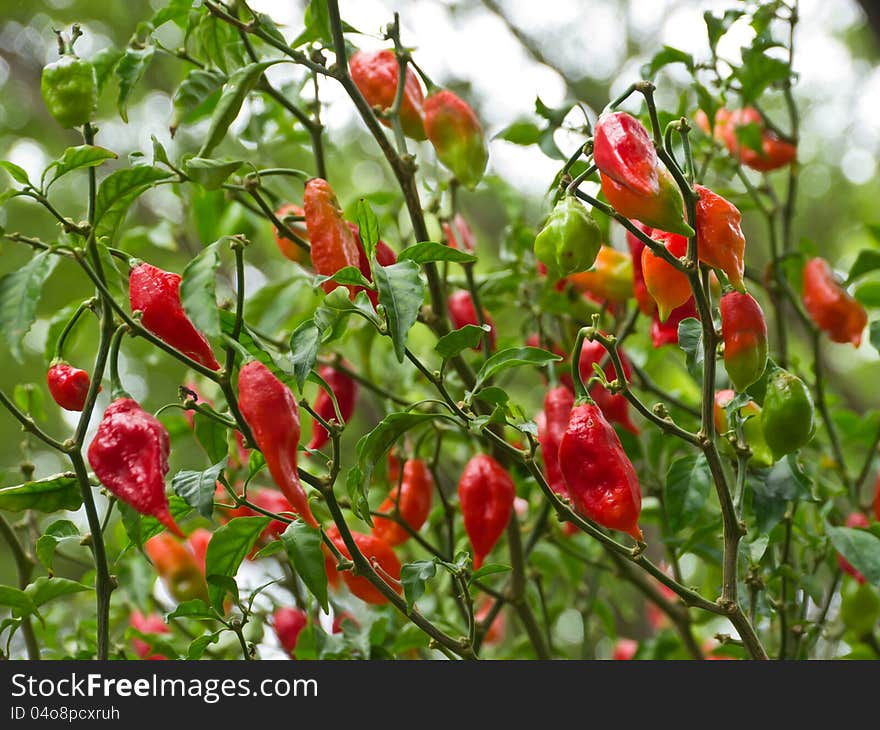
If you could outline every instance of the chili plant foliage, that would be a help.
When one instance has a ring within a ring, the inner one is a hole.
[[[504,190],[510,223],[499,245],[481,233],[476,201],[484,188],[504,189],[487,164],[489,136],[468,92],[441,88],[389,17],[382,49],[341,17],[337,0],[312,0],[299,28],[283,28],[241,3],[174,1],[140,24],[129,46],[76,56],[77,25],[58,34],[61,58],[46,68],[40,89],[60,135],[82,135],[35,179],[9,161],[1,200],[24,199],[58,224],[52,237],[1,228],[4,249],[30,258],[0,280],[0,323],[9,358],[34,363],[23,345],[47,289],[68,297],[46,325],[44,376],[0,395],[8,429],[17,421],[25,435],[18,484],[9,466],[0,493],[0,531],[18,571],[18,585],[0,586],[2,652],[13,657],[295,658],[482,657],[748,658],[876,655],[880,578],[880,533],[871,508],[880,417],[848,407],[825,370],[829,350],[859,347],[867,324],[878,341],[872,287],[847,288],[880,266],[876,251],[864,251],[844,275],[795,238],[799,121],[790,44],[797,8],[778,0],[706,14],[707,44],[703,59],[666,47],[605,107],[536,105],[539,120],[514,120],[500,137],[538,148],[561,163],[539,218],[529,217],[523,196]],[[125,156],[104,144],[96,113],[113,89],[122,122],[136,87],[159,59],[181,73],[167,129],[152,129],[152,153]],[[388,181],[362,197],[339,196],[360,167],[322,122],[329,93],[338,106],[340,90],[369,137],[357,153],[385,166]],[[143,195],[184,212],[143,232],[127,216]],[[734,64],[715,49],[734,22],[752,24],[754,39]],[[174,376],[144,380],[136,374],[155,363],[175,364]],[[692,78],[679,89],[657,73],[672,63]],[[58,203],[55,184],[75,180],[77,204]],[[34,455],[46,451],[65,467],[46,475]],[[560,152],[554,133],[564,125],[576,147]],[[182,42],[174,51],[158,39],[173,25]],[[666,98],[679,94],[674,110],[657,104],[655,80]],[[50,417],[44,382],[65,418]]]

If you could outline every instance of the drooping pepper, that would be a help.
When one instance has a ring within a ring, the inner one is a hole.
[[[863,332],[867,324],[867,314],[862,304],[852,297],[836,278],[827,261],[817,257],[807,261],[803,271],[803,303],[810,316],[819,328],[825,332],[834,343],[852,343],[856,348],[860,346]]]
[[[297,469],[297,449],[300,437],[299,411],[296,399],[290,389],[273,375],[265,365],[258,361],[251,361],[242,367],[238,375],[239,408],[253,435],[254,440],[263,455],[272,478],[293,508],[313,528],[317,523],[311,511],[306,493],[300,482]]]
[[[175,600],[182,602],[198,598],[208,600],[208,592],[204,574],[191,550],[185,545],[170,535],[162,533],[151,538],[144,543],[144,549],[154,566],[165,587]]]
[[[358,391],[358,383],[344,373],[327,365],[322,365],[319,369],[319,374],[327,383],[335,396],[344,423],[348,422],[354,412]],[[321,386],[313,407],[316,413],[327,422],[337,418],[332,399]],[[313,424],[313,435],[307,448],[312,451],[321,449],[330,439],[329,433],[319,421],[315,420]]]
[[[568,423],[570,412],[574,405],[574,393],[565,385],[549,389],[544,400],[544,409],[536,418],[538,425],[538,437],[544,462],[547,482],[553,491],[567,497],[567,488],[559,467],[558,455],[559,445]]]
[[[467,325],[480,325],[473,300],[469,291],[465,290],[458,290],[449,296],[447,303],[448,310],[454,329],[459,329]],[[495,351],[496,341],[495,326],[487,311],[483,308],[483,322],[491,328],[487,334],[491,350]],[[472,349],[479,351],[481,347],[476,347]]]
[[[418,532],[426,520],[430,511],[434,486],[434,481],[427,464],[422,459],[410,459],[405,462],[399,490],[396,484],[380,506],[378,511],[386,514],[391,513],[397,508],[399,518],[405,522],[413,531]],[[392,547],[404,542],[410,538],[410,533],[394,520],[375,516],[373,534],[383,539]]]
[[[643,541],[643,535],[637,524],[642,504],[638,477],[615,431],[595,403],[588,402],[574,406],[559,448],[559,465],[576,511],[605,527],[626,532],[638,541]]]
[[[656,348],[669,344],[678,344],[678,331],[680,323],[685,319],[690,318],[700,319],[693,296],[684,304],[672,310],[665,322],[661,322],[656,310],[652,316],[651,331],[652,344]]]
[[[352,536],[359,550],[369,562],[378,564],[380,577],[384,579],[383,572],[395,580],[400,580],[401,564],[391,547],[385,540],[375,535],[351,531]],[[344,571],[341,576],[352,594],[373,605],[380,605],[388,602],[386,596],[365,577],[353,575],[351,571]],[[336,525],[332,525],[325,533],[343,556],[351,560],[351,555]],[[337,584],[339,574],[335,566],[335,559],[325,547],[328,554],[324,564],[331,584]],[[389,583],[396,592],[401,593],[401,587],[395,583]]]
[[[142,634],[166,634],[171,631],[159,614],[144,615],[140,610],[135,609],[130,616],[130,626]],[[153,653],[152,645],[144,639],[132,636],[131,643],[136,655],[142,660],[167,660],[166,656]]]
[[[568,281],[577,289],[583,293],[592,295],[599,300],[618,304],[628,301],[633,295],[633,268],[630,256],[609,246],[602,245],[595,260],[595,264],[593,270],[573,274],[568,277]]]
[[[273,227],[273,236],[277,246],[282,255],[291,261],[305,265],[308,264],[309,256],[306,251],[281,233],[278,228]],[[304,210],[295,204],[287,203],[278,208],[275,212],[275,216],[281,221],[287,216],[305,217]],[[288,227],[298,236],[307,242],[309,241],[308,229],[301,223],[291,223]]]
[[[838,553],[837,556],[838,565],[842,570],[852,576],[859,584],[863,584],[866,580],[864,575],[860,572],[842,555]],[[865,529],[870,527],[870,523],[867,517],[861,512],[853,512],[846,519],[845,526],[849,528],[860,529]]]
[[[766,441],[776,459],[793,452],[808,443],[812,437],[815,426],[813,401],[808,389],[802,380],[793,374],[781,368],[777,368],[768,378],[761,417],[761,423]]]
[[[349,71],[352,79],[370,106],[386,112],[392,108],[395,100],[399,78],[399,64],[395,54],[390,48],[371,52],[359,51],[353,53],[349,61]],[[424,96],[417,76],[411,67],[407,66],[402,101],[400,109],[400,122],[404,134],[416,140],[426,140],[423,118],[424,110]],[[391,126],[388,118],[380,117],[380,122],[386,126]]]
[[[654,300],[648,292],[645,282],[642,267],[642,254],[645,244],[631,232],[627,231],[626,238],[631,257],[633,272],[633,292],[641,312],[646,316],[650,316],[655,313],[657,308]],[[653,229],[635,220],[634,224],[650,237]]]
[[[63,53],[58,60],[44,67],[41,78],[41,94],[49,112],[62,127],[68,128],[82,126],[91,120],[96,110],[98,97],[98,88],[95,67],[88,61],[77,57],[73,52],[71,44],[67,44]]]
[[[320,178],[313,178],[306,183],[303,201],[303,206],[311,248],[311,257],[315,272],[320,275],[331,276],[347,266],[358,267],[360,255],[358,245],[350,227],[343,217],[338,201],[328,182]],[[340,285],[329,279],[322,286],[327,294]],[[350,287],[352,298],[356,293],[356,288]]]
[[[293,607],[283,607],[275,610],[272,617],[273,628],[281,646],[293,658],[299,635],[308,623],[308,615],[302,609]]]
[[[84,408],[91,382],[89,375],[86,371],[73,367],[65,362],[57,362],[50,367],[47,373],[47,383],[50,393],[57,404],[68,411],[80,412]]]
[[[739,409],[740,418],[744,419],[742,429],[743,437],[751,451],[750,461],[757,466],[768,467],[773,465],[774,459],[771,451],[764,437],[761,421],[761,407],[751,400]],[[717,392],[715,397],[714,416],[715,427],[718,434],[723,436],[731,429],[726,409],[736,394],[732,389],[724,389]],[[731,444],[726,438],[721,438],[721,448],[731,457],[735,457],[735,452]]]
[[[732,286],[739,291],[745,291],[743,282],[745,239],[740,226],[742,213],[727,200],[701,185],[695,185],[695,190],[699,196],[696,205],[697,248],[699,260],[714,268],[723,270]]]
[[[480,569],[484,559],[494,547],[510,520],[514,505],[515,491],[513,480],[501,464],[489,455],[479,454],[470,459],[461,475],[458,486],[458,495],[465,528],[474,551],[474,569]]]
[[[182,538],[183,534],[170,514],[165,488],[165,476],[168,471],[169,439],[167,430],[153,415],[145,412],[134,399],[125,397],[114,400],[106,410],[88,450],[88,461],[98,479],[111,493],[141,514],[154,517],[170,531]]]
[[[782,139],[774,132],[766,127],[763,117],[754,107],[747,107],[732,111],[722,108],[717,110],[715,117],[714,132],[715,138],[724,143],[731,155],[752,169],[764,172],[771,171],[785,166],[796,160],[797,150],[796,146]],[[737,133],[738,128],[753,125],[758,128],[761,142],[759,151],[740,143]],[[708,119],[702,109],[696,116],[697,123],[707,134],[710,133]]]
[[[761,377],[767,364],[767,327],[762,309],[755,299],[748,294],[736,292],[729,292],[721,297],[720,304],[722,336],[724,343],[724,366],[736,390],[741,392]]]
[[[536,258],[546,266],[548,275],[558,278],[577,272],[583,272],[592,267],[600,250],[601,242],[601,232],[596,222],[584,206],[573,195],[566,195],[558,201],[543,227],[535,238],[534,249]]]
[[[471,189],[475,187],[482,177],[488,160],[488,153],[482,127],[471,106],[451,91],[443,90],[429,96],[424,105],[424,126],[427,137],[433,146],[440,162],[452,172],[461,184]]]
[[[457,213],[452,219],[452,223],[444,222],[442,226],[447,243],[450,247],[458,249],[461,248],[466,252],[471,253],[475,250],[475,237],[470,227],[465,219],[461,214]],[[459,246],[459,238],[461,242]]]
[[[646,287],[658,306],[658,315],[661,322],[665,322],[671,312],[686,303],[692,296],[690,284],[686,275],[658,256],[647,245],[642,252],[642,269]],[[674,257],[680,258],[686,255],[688,244],[686,237],[662,231],[653,230],[653,239],[661,242]]]
[[[629,403],[621,393],[613,393],[598,382],[588,391],[590,396],[600,408],[606,419],[612,423],[618,423],[633,434],[638,435],[640,431],[630,418]],[[580,376],[584,383],[594,376],[595,371],[593,366],[602,362],[606,354],[606,349],[599,341],[583,341],[579,364]],[[619,350],[620,357],[624,375],[627,381],[631,380],[632,374],[631,366],[625,354]],[[613,364],[609,358],[603,369],[606,379],[610,382],[618,378]]]
[[[146,263],[141,263],[132,269],[129,276],[129,299],[132,312],[141,311],[141,322],[145,328],[168,344],[202,365],[213,370],[219,370],[220,366],[204,334],[197,330],[185,313],[180,296],[181,277],[177,273],[168,272]]]
[[[659,191],[656,195],[645,197],[618,183],[604,174],[600,173],[603,192],[608,201],[617,212],[626,217],[637,220],[651,227],[685,236],[693,235],[693,230],[684,218],[684,205],[680,191],[674,179],[667,169],[661,165],[658,169]]]

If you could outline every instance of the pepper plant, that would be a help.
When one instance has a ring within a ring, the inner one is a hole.
[[[443,88],[393,15],[376,38],[344,21],[337,0],[311,0],[299,28],[282,27],[241,0],[172,0],[138,25],[129,45],[77,58],[78,25],[57,34],[61,58],[45,68],[41,89],[49,114],[81,136],[35,179],[13,162],[0,162],[9,178],[0,199],[10,212],[2,246],[28,259],[0,280],[0,324],[9,357],[39,369],[25,337],[37,320],[45,326],[45,377],[0,394],[6,428],[24,431],[18,481],[8,467],[0,494],[0,530],[17,568],[18,585],[0,586],[5,656],[35,658],[373,658],[877,658],[880,599],[880,498],[873,495],[880,417],[850,402],[825,371],[829,349],[860,347],[880,257],[865,249],[843,277],[815,246],[798,240],[799,118],[792,41],[798,20],[796,0],[770,0],[705,14],[707,42],[703,59],[666,47],[606,107],[536,105],[536,120],[513,120],[500,137],[538,148],[561,164],[538,215],[492,172],[487,132],[467,91]],[[127,156],[103,142],[101,108],[113,89],[122,123],[139,85],[157,62],[179,74],[168,130],[152,129],[152,150]],[[358,117],[359,152],[325,129],[328,98],[341,105],[339,91]],[[497,237],[481,230],[480,203],[491,189],[503,201],[510,225]],[[754,37],[737,62],[719,55],[718,45],[734,24],[750,24]],[[51,237],[18,229],[14,214],[27,201],[57,224]],[[346,199],[352,177],[377,167],[381,183]],[[63,280],[66,301],[47,316],[39,299]],[[182,212],[136,226],[150,202]],[[662,70],[674,63],[691,78],[679,87]],[[60,205],[56,189],[73,185],[77,203]],[[44,388],[67,416],[51,418]],[[63,462],[64,471],[44,474],[43,464]]]

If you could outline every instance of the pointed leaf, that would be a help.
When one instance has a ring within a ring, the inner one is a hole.
[[[57,258],[47,250],[37,254],[24,266],[3,276],[0,280],[0,327],[9,345],[13,357],[19,362],[23,361],[22,341],[36,319],[36,311],[42,292],[43,287],[57,264]]]
[[[424,594],[427,581],[436,575],[436,564],[432,561],[417,561],[405,564],[401,568],[401,581],[408,610],[412,610],[413,606],[418,599]]]
[[[264,528],[271,521],[268,517],[255,516],[234,518],[214,532],[211,540],[208,544],[206,559],[206,574],[209,584],[209,593],[212,606],[221,612],[224,598],[229,589],[216,581],[211,582],[211,577],[234,579],[240,565],[244,558],[249,554]]]
[[[94,590],[93,588],[78,582],[64,578],[41,576],[25,588],[25,593],[30,597],[36,608],[56,598],[81,592]]]
[[[183,499],[203,516],[210,519],[213,513],[214,497],[219,477],[229,460],[225,459],[203,471],[194,471],[184,470],[177,473],[172,480],[172,489]]]
[[[176,91],[172,100],[174,112],[170,126],[172,137],[182,123],[194,121],[206,115],[219,98],[221,89],[226,80],[226,76],[217,70],[194,69],[185,77]]]
[[[63,509],[70,510],[77,510],[82,505],[82,496],[76,475],[68,472],[6,488],[0,489],[0,510],[16,512],[31,509],[48,513]]]
[[[202,252],[188,263],[184,269],[180,286],[181,299],[184,309],[196,328],[202,331],[209,337],[219,337],[221,330],[219,313],[216,300],[216,276],[220,261],[219,246],[223,238],[206,247]]]
[[[478,326],[469,324],[459,329],[452,331],[440,338],[435,346],[435,350],[445,361],[456,356],[465,350],[478,348],[484,334],[492,331],[489,325]]]
[[[44,187],[46,191],[57,180],[71,171],[79,169],[98,166],[108,159],[115,159],[119,156],[110,150],[98,146],[86,145],[67,148],[61,156],[47,167],[44,173],[44,177],[52,170],[52,175]]]
[[[155,183],[171,176],[170,172],[144,165],[138,167],[121,169],[111,174],[103,180],[98,190],[95,211],[96,236],[108,236],[111,240],[115,235],[116,231],[133,201]]]
[[[488,379],[505,370],[526,365],[532,365],[538,367],[542,367],[552,362],[561,361],[561,357],[555,354],[539,348],[531,347],[517,347],[503,350],[491,356],[483,365],[476,377],[475,391]]]
[[[692,523],[702,510],[710,494],[712,485],[711,474],[704,454],[681,457],[670,465],[664,486],[664,505],[670,529],[675,532]]]
[[[407,334],[416,321],[426,293],[426,286],[420,274],[418,265],[411,261],[405,260],[386,267],[375,265],[373,275],[379,290],[379,301],[385,309],[388,320],[390,334],[398,361],[403,363]]]
[[[835,548],[848,561],[874,586],[880,586],[880,539],[869,530],[826,525],[826,532]]]
[[[313,594],[324,611],[328,610],[327,576],[325,569],[325,557],[321,547],[322,540],[320,529],[312,527],[301,520],[297,519],[289,525],[281,536],[283,546],[294,569],[309,590]]]
[[[471,263],[477,261],[477,257],[455,248],[438,242],[429,241],[415,244],[401,251],[398,257],[398,261],[411,260],[419,264],[431,262],[444,261],[459,263]]]
[[[145,73],[155,52],[155,48],[151,45],[144,48],[128,48],[115,67],[115,72],[118,82],[118,89],[117,106],[120,116],[128,124],[127,108],[129,99],[135,87]]]

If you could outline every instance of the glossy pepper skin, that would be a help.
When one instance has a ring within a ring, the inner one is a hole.
[[[75,368],[64,362],[58,362],[50,367],[47,373],[47,383],[50,393],[57,404],[65,410],[79,412],[83,410],[87,397],[91,381],[87,372],[81,369]]]
[[[512,478],[500,463],[490,456],[480,453],[469,460],[461,476],[458,485],[458,495],[465,528],[474,551],[474,569],[478,569],[482,566],[484,559],[495,545],[509,522],[513,510],[515,495],[515,488]]]
[[[637,220],[650,227],[686,236],[693,235],[693,230],[686,221],[684,215],[684,203],[677,185],[670,172],[661,164],[657,169],[659,189],[657,193],[646,196],[631,188],[619,183],[605,173],[600,172],[602,191],[612,207],[625,217]]]
[[[349,61],[349,71],[352,79],[365,99],[372,107],[387,111],[392,108],[395,100],[399,78],[399,64],[395,54],[390,48],[371,52],[359,51],[353,53]],[[424,96],[417,76],[411,67],[407,66],[400,115],[401,126],[405,135],[416,140],[425,140],[426,136],[423,120],[424,108]],[[380,122],[386,126],[391,126],[390,121],[380,117]]]
[[[305,522],[314,527],[318,525],[311,512],[306,494],[299,480],[297,468],[297,451],[300,435],[299,411],[296,399],[290,389],[274,376],[265,365],[258,361],[251,361],[241,368],[238,379],[239,408],[252,433],[256,443],[263,455],[272,478],[291,505]]]
[[[130,617],[130,626],[143,634],[168,634],[170,630],[160,615],[156,614],[144,615],[140,610],[134,610]],[[151,644],[144,639],[133,637],[131,643],[134,650],[139,659],[148,660],[166,660],[165,655],[153,654]]]
[[[620,111],[602,114],[597,122],[594,132],[593,158],[596,165],[602,174],[619,184],[642,196],[653,196],[658,194],[659,190],[658,168],[659,162],[654,146],[646,129],[640,122],[627,113]]]
[[[379,575],[384,579],[383,572],[399,581],[401,565],[390,545],[383,539],[375,535],[356,532],[352,531],[352,536],[358,548],[369,562],[378,564],[381,569]],[[343,571],[342,577],[351,593],[367,603],[375,605],[385,604],[389,599],[365,577],[353,575],[351,571]],[[345,558],[351,559],[351,555],[342,538],[337,527],[333,524],[326,532],[327,536]],[[337,584],[339,575],[335,567],[335,558],[329,554],[325,561],[328,578],[333,585]],[[396,584],[388,584],[399,594],[402,588]]]
[[[459,329],[469,324],[476,326],[481,325],[470,293],[466,290],[458,290],[449,296],[447,303],[448,312],[454,329]],[[487,334],[491,351],[495,350],[496,343],[495,326],[488,312],[483,309],[483,322],[491,328]],[[481,347],[475,347],[474,350],[479,351]]]
[[[424,126],[427,137],[433,146],[440,162],[451,171],[464,186],[473,189],[482,177],[488,160],[488,152],[482,127],[472,108],[463,100],[451,91],[443,90],[429,96],[424,105]]]
[[[129,289],[130,307],[133,312],[141,311],[141,322],[145,328],[164,341],[197,362],[212,370],[219,370],[220,366],[205,336],[197,330],[187,316],[182,305],[179,291],[181,278],[178,274],[168,272],[146,263],[142,263],[132,269],[129,276]]]
[[[748,294],[736,292],[729,292],[721,297],[720,304],[722,335],[724,343],[724,365],[728,375],[736,390],[741,392],[760,378],[766,366],[768,349],[767,340],[767,327],[762,309],[755,299]]]
[[[767,443],[776,459],[793,452],[808,443],[813,434],[815,426],[813,401],[808,389],[801,379],[779,367],[769,377],[761,417],[761,423]]]
[[[545,474],[548,484],[554,492],[563,496],[567,496],[567,488],[559,466],[558,454],[561,441],[567,426],[571,410],[574,406],[574,393],[567,387],[562,385],[548,390],[545,396],[543,410],[536,419],[538,424],[538,436],[545,467]]]
[[[418,532],[427,519],[430,512],[434,487],[434,481],[427,464],[422,459],[409,459],[404,463],[402,479],[399,488],[396,484],[379,508],[379,512],[390,514],[397,508],[400,517],[413,531]],[[410,533],[393,520],[374,516],[374,526],[372,533],[392,546],[399,545],[410,538]]]
[[[633,268],[630,256],[609,246],[602,245],[595,260],[595,264],[593,270],[573,274],[568,277],[568,281],[580,292],[591,295],[600,300],[618,304],[628,301],[633,295]]]
[[[839,567],[845,572],[850,575],[860,584],[865,583],[865,576],[858,571],[843,555],[838,554],[837,559]],[[853,512],[846,519],[845,526],[849,528],[865,529],[870,527],[870,523],[867,517],[860,512]]]
[[[660,321],[665,322],[671,312],[686,303],[692,296],[691,287],[686,275],[658,256],[657,257],[647,245],[642,252],[642,269],[646,287],[649,293],[656,302]],[[655,230],[653,234],[653,239],[661,242],[674,257],[681,258],[687,254],[688,240],[683,236]]]
[[[358,385],[352,378],[328,365],[322,365],[319,369],[320,376],[327,382],[336,398],[343,421],[347,423],[354,411],[358,392]],[[313,408],[318,415],[326,421],[336,420],[337,418],[332,399],[322,386],[314,403]],[[313,434],[307,448],[311,450],[321,449],[329,440],[330,436],[326,429],[315,419],[313,426]]]
[[[327,181],[320,178],[313,178],[306,183],[303,201],[303,206],[311,248],[311,257],[315,273],[330,277],[347,266],[359,267],[359,247],[350,226],[344,219],[335,194]],[[340,285],[332,281],[327,281],[322,284],[324,291],[328,293]],[[349,287],[353,297],[356,292],[355,288]]]
[[[739,411],[744,421],[742,428],[744,439],[752,452],[750,463],[760,467],[771,467],[775,461],[764,436],[761,421],[761,408],[755,402],[750,400],[747,404],[741,407]],[[726,408],[735,397],[735,391],[731,389],[724,389],[716,392],[714,410],[714,422],[717,433],[722,436],[728,432],[731,427],[727,414]],[[726,438],[721,438],[721,449],[733,459],[736,455],[732,446]]]
[[[583,403],[573,409],[559,448],[559,464],[568,489],[568,493],[577,511],[602,526],[627,533],[638,541],[643,541],[643,535],[637,524],[641,508],[641,493],[637,475],[615,431],[595,403]]]
[[[276,610],[273,614],[273,627],[280,644],[289,656],[293,657],[299,635],[308,623],[308,615],[302,609],[293,607],[283,607]]]
[[[633,434],[638,435],[640,432],[630,418],[629,403],[621,393],[613,393],[598,382],[589,389],[589,395],[599,407],[607,420],[612,423],[618,423]],[[579,368],[581,379],[585,383],[594,376],[595,372],[593,365],[601,363],[607,352],[601,342],[584,340],[579,362]],[[631,366],[627,357],[623,352],[619,351],[623,372],[627,381],[631,380],[632,375]],[[603,369],[606,379],[610,382],[618,378],[613,364],[609,358]]]
[[[309,260],[309,255],[305,250],[280,233],[278,228],[273,227],[273,235],[276,245],[283,256],[294,262],[307,265]],[[287,216],[304,217],[304,209],[294,204],[288,203],[283,205],[275,211],[275,216],[282,221]],[[304,224],[295,222],[288,225],[295,234],[305,241],[309,240],[308,231]]]
[[[88,450],[88,461],[98,479],[111,493],[141,514],[154,517],[170,531],[182,538],[182,533],[170,514],[165,488],[165,476],[168,471],[169,439],[167,430],[153,415],[146,412],[132,398],[119,398],[111,403],[106,410]]]
[[[208,600],[207,586],[204,575],[193,552],[185,545],[170,535],[162,533],[151,538],[144,543],[145,552],[150,559],[168,591],[179,603],[198,598]]]
[[[850,343],[856,348],[860,346],[863,332],[868,320],[864,306],[850,295],[836,278],[828,263],[824,259],[816,257],[807,262],[803,271],[803,303],[810,316],[819,328],[825,332],[834,343]]]
[[[641,313],[649,317],[656,312],[656,303],[648,292],[645,282],[642,267],[642,251],[646,247],[644,243],[629,231],[627,231],[626,238],[631,257],[633,273],[633,292]],[[636,221],[635,225],[650,237],[653,229]]]
[[[652,316],[651,333],[652,344],[656,348],[669,344],[678,344],[678,328],[683,319],[692,318],[700,319],[693,296],[691,296],[685,304],[672,310],[665,322],[661,322],[656,310]]]
[[[55,120],[63,127],[68,128],[81,126],[90,121],[96,110],[98,95],[97,77],[92,63],[66,52],[60,59],[44,67],[41,78],[41,93],[46,107]]]
[[[696,208],[697,247],[699,260],[714,268],[724,271],[732,286],[739,291],[744,292],[743,276],[744,272],[744,256],[746,241],[741,229],[741,213],[733,204],[702,185],[694,185],[698,196]]]
[[[767,172],[789,165],[797,158],[797,147],[784,140],[767,128],[759,112],[754,107],[746,107],[732,112],[723,108],[718,110],[715,115],[714,136],[725,145],[732,156],[738,159],[746,166],[758,171]],[[760,129],[761,143],[760,151],[740,144],[737,134],[737,128],[754,124]],[[710,130],[708,120],[704,112],[699,111],[696,118],[697,124],[708,134]]]
[[[546,266],[548,274],[558,278],[577,272],[583,272],[593,266],[601,246],[601,232],[596,222],[583,205],[573,195],[565,195],[555,206],[542,229],[535,238],[534,249],[536,258]]]

